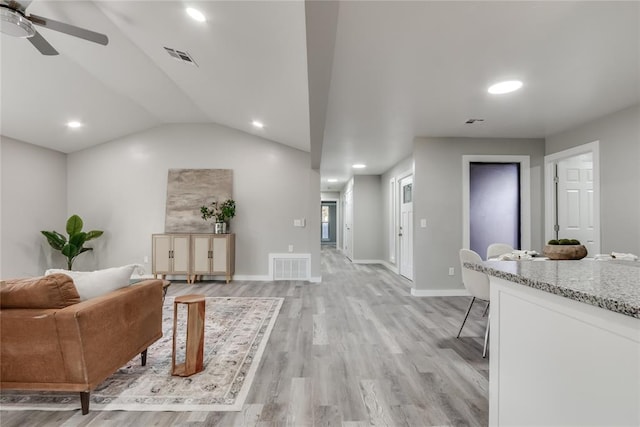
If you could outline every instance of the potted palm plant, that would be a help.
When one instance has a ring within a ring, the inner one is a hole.
[[[216,201],[211,203],[210,207],[204,206],[200,207],[201,216],[205,221],[211,218],[215,219],[214,233],[219,234],[227,233],[228,221],[235,216],[236,207],[234,199],[228,199],[221,202]]]
[[[103,231],[99,230],[94,230],[86,232],[82,231],[83,226],[83,222],[80,216],[74,214],[67,220],[66,227],[67,237],[56,231],[41,231],[52,248],[61,252],[67,259],[67,264],[68,270],[72,270],[72,266],[74,261],[77,256],[85,252],[93,250],[91,247],[84,247],[84,243],[88,241],[102,236]]]

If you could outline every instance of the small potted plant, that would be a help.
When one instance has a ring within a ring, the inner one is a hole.
[[[215,201],[208,207],[203,205],[200,209],[202,219],[206,221],[211,218],[215,219],[214,233],[219,234],[227,233],[227,229],[228,221],[235,216],[236,205],[234,199],[228,199],[221,202]]]

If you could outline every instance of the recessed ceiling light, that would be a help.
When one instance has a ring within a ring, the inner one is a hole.
[[[515,80],[510,81],[505,81],[497,83],[493,85],[488,88],[488,92],[492,94],[504,94],[512,92],[517,90],[521,88],[523,84],[521,81]]]
[[[67,123],[67,127],[72,128],[78,128],[82,126],[82,123],[78,121],[70,121]]]
[[[186,10],[187,14],[193,19],[199,22],[205,22],[206,18],[204,14],[198,10],[194,8],[188,7]]]
[[[262,122],[255,120],[253,122],[252,120],[252,125],[255,127],[259,128],[263,128],[264,126],[264,124]]]
[[[361,169],[366,168],[366,165],[364,164],[353,164],[352,167],[356,169]]]
[[[328,181],[326,182],[334,183],[338,181],[338,180],[334,178],[330,178],[326,180]]]

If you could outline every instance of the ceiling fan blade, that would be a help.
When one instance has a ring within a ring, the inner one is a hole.
[[[108,45],[108,38],[106,35],[61,22],[31,14],[28,18],[31,22],[37,25],[77,37],[103,45]]]
[[[58,55],[57,50],[47,41],[36,31],[34,36],[27,38],[31,43],[39,51],[44,55]]]

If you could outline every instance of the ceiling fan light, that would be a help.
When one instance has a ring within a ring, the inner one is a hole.
[[[15,37],[24,38],[32,37],[36,32],[31,22],[19,13],[4,7],[0,7],[0,31],[5,34]]]

